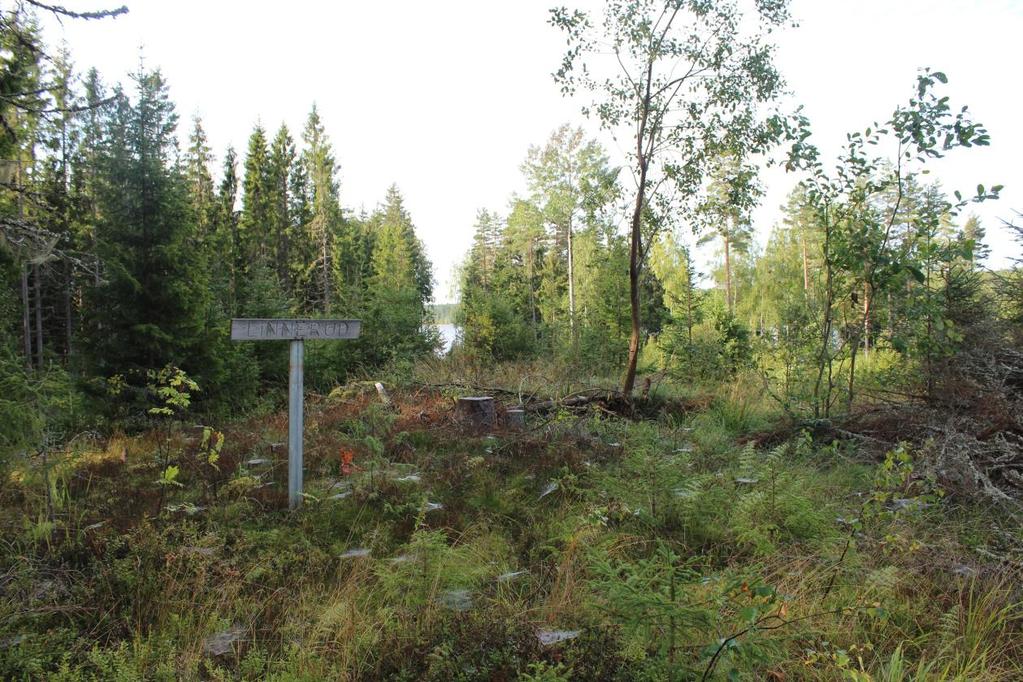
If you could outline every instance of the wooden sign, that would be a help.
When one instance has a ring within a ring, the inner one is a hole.
[[[231,327],[231,339],[236,341],[253,340],[270,340],[353,339],[359,336],[361,329],[361,320],[321,319],[233,319]]]
[[[289,492],[289,505],[293,510],[301,503],[303,474],[304,339],[340,340],[357,338],[361,330],[361,320],[293,319],[232,319],[231,339],[235,341],[253,341],[286,340],[290,342],[289,401],[289,438],[288,442],[289,464],[288,474]]]

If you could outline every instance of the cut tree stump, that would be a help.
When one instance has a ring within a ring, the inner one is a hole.
[[[493,397],[481,396],[459,398],[456,405],[456,415],[463,423],[479,428],[490,428],[496,424],[496,405]]]
[[[525,411],[521,407],[517,408],[509,408],[506,413],[508,427],[514,430],[521,430],[525,428]]]

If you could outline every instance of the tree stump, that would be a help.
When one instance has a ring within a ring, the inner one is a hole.
[[[525,411],[521,408],[509,408],[506,413],[508,427],[513,430],[521,430],[525,428]]]
[[[456,405],[456,416],[464,423],[479,428],[489,428],[494,426],[496,422],[496,405],[493,397],[479,396],[459,398]]]

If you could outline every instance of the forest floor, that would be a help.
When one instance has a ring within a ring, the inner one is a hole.
[[[766,399],[739,382],[666,402],[642,419],[627,419],[596,408],[530,414],[526,429],[475,430],[454,419],[455,387],[405,386],[385,406],[371,386],[358,385],[308,400],[306,423],[306,496],[300,511],[287,511],[286,410],[243,420],[215,430],[177,423],[132,436],[86,437],[7,471],[0,498],[0,678],[61,680],[211,679],[584,680],[750,679],[791,680],[1023,680],[1023,612],[1017,570],[999,559],[998,545],[1021,532],[1000,509],[965,503],[914,470],[914,448],[898,447],[881,460],[842,440],[821,444],[800,433],[761,448],[777,417]]]

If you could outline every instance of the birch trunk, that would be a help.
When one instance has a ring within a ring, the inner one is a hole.
[[[730,254],[730,242],[728,236],[724,234],[723,238],[724,242],[725,274],[726,286],[726,299],[727,309],[730,315],[734,312],[733,305],[731,273]]]

